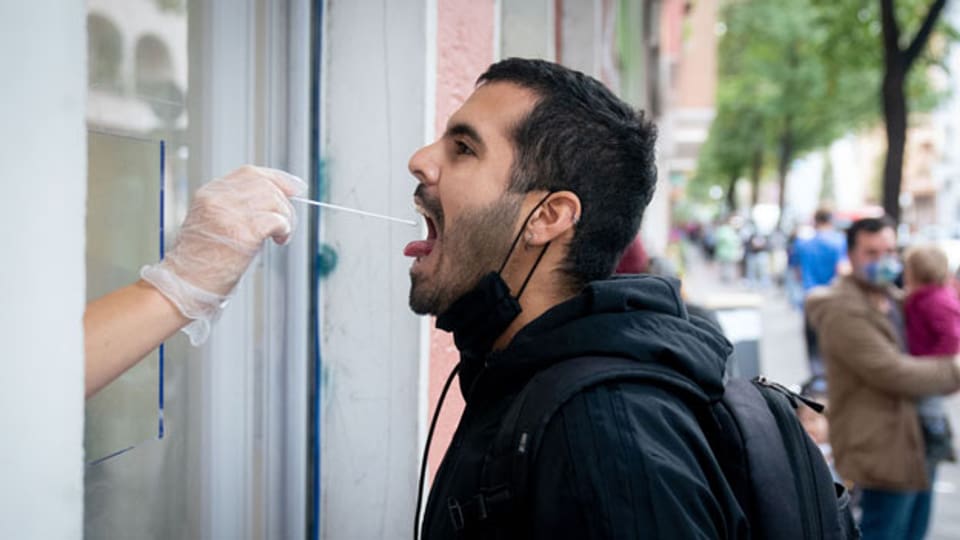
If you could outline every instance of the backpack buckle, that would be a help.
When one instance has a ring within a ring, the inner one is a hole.
[[[481,493],[469,498],[466,502],[462,503],[452,497],[448,499],[448,509],[454,530],[458,532],[462,531],[468,525],[488,519],[487,507],[485,498]]]
[[[448,499],[448,511],[455,531],[458,532],[464,530],[465,522],[462,508],[460,504],[455,498],[452,497]]]
[[[495,488],[486,490],[469,498],[463,503],[452,497],[448,498],[448,510],[454,530],[459,532],[468,526],[487,520],[492,510],[495,514],[497,508],[505,503],[509,503],[511,496],[508,486],[499,486]]]

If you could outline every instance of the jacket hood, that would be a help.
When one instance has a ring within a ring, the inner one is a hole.
[[[578,296],[551,309],[522,329],[505,350],[492,353],[485,358],[485,380],[504,382],[516,376],[525,379],[533,373],[559,361],[582,356],[617,356],[666,367],[676,380],[693,382],[708,399],[718,399],[723,393],[723,375],[732,346],[714,325],[702,319],[690,317],[680,296],[678,280],[654,276],[624,276],[591,283]],[[469,379],[480,369],[465,356],[461,374],[464,395],[468,397],[474,381]]]

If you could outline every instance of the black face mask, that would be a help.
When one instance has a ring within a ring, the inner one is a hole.
[[[545,245],[515,297],[510,294],[510,290],[501,275],[534,212],[548,199],[552,192],[547,194],[529,213],[497,272],[491,272],[480,279],[476,286],[459,298],[443,313],[438,316],[436,324],[438,328],[453,333],[455,344],[460,351],[471,355],[482,356],[488,353],[496,340],[518,316],[522,310],[519,300],[550,244]]]

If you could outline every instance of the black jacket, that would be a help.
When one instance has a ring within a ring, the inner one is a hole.
[[[511,525],[507,537],[531,539],[737,538],[746,536],[745,519],[688,404],[666,386],[638,383],[610,383],[583,392],[564,405],[549,424],[530,481],[531,500],[519,523]],[[467,404],[452,442],[438,470],[427,503],[423,525],[424,540],[456,538],[447,507],[449,498],[466,499],[477,493],[482,460],[513,397],[535,373],[556,362],[580,356],[615,355],[670,367],[679,383],[694,383],[703,401],[719,399],[723,391],[722,375],[731,344],[711,325],[688,316],[674,282],[652,276],[619,278],[592,283],[576,298],[555,307],[522,329],[506,349],[480,358],[462,355],[460,385]],[[474,531],[466,538],[491,538],[491,531]]]

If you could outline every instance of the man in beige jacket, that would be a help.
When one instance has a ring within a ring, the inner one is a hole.
[[[865,540],[876,538],[924,538],[930,513],[930,477],[934,468],[927,463],[916,403],[919,398],[956,392],[960,387],[960,360],[956,357],[913,358],[904,353],[902,316],[897,293],[892,283],[899,271],[893,225],[889,220],[869,218],[855,222],[847,232],[848,252],[853,274],[838,279],[829,287],[814,290],[806,301],[806,309],[816,330],[826,364],[829,398],[830,439],[839,475],[863,488],[861,529]]]

